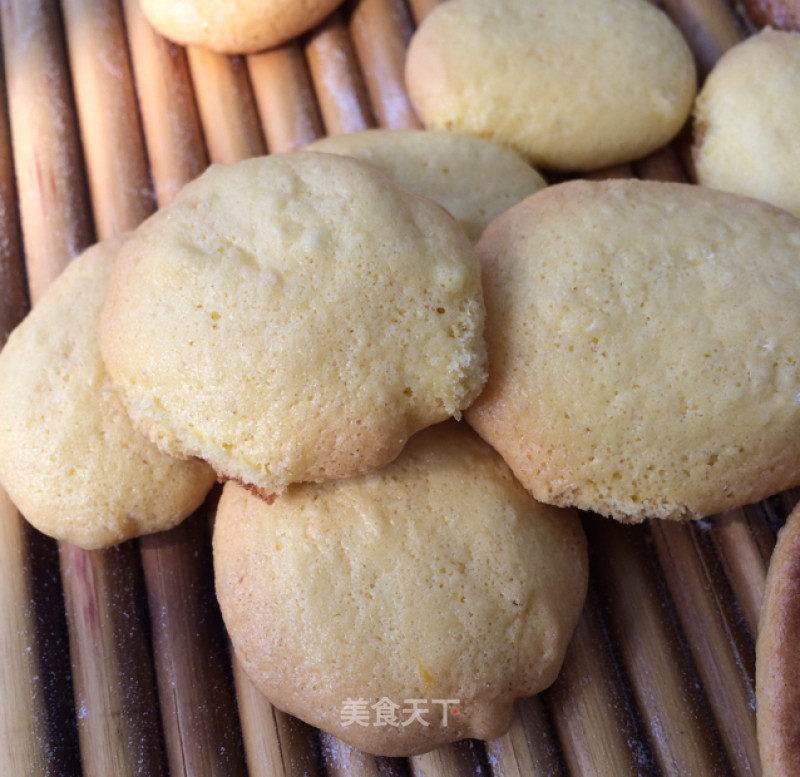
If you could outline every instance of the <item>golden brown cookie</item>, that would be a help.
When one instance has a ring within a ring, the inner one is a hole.
[[[485,380],[484,310],[478,260],[463,230],[439,205],[402,189],[373,167],[339,155],[295,151],[211,168],[132,234],[117,257],[103,316],[101,343],[106,364],[135,425],[169,453],[207,460],[222,477],[236,479],[268,495],[293,482],[318,481],[366,472],[395,458],[412,432],[460,413],[478,394]]]
[[[511,145],[540,169],[591,170],[636,159],[666,144],[677,134],[690,113],[696,89],[695,65],[690,51],[680,32],[662,11],[646,0],[507,0],[500,6],[493,0],[452,0],[438,5],[423,21],[410,41],[405,68],[407,89],[413,104],[426,128],[465,131]]]
[[[418,433],[392,465],[366,476],[317,485],[292,486],[270,505],[233,483],[226,484],[218,509],[213,540],[217,594],[233,648],[254,683],[274,705],[368,752],[393,755],[416,754],[465,737],[492,738],[505,733],[512,719],[514,700],[534,694],[555,680],[586,593],[588,565],[585,538],[576,512],[537,504],[516,481],[498,455],[462,424],[450,421]]]
[[[499,216],[485,231],[476,247],[483,265],[490,371],[487,388],[467,412],[467,420],[502,454],[522,483],[541,501],[578,507],[633,522],[649,517],[695,518],[756,501],[800,483],[800,343],[797,327],[800,304],[800,220],[765,203],[691,185],[628,180],[599,182],[575,181],[546,188]]]
[[[112,240],[92,246],[71,263],[12,334],[0,355],[0,481],[27,520],[47,535],[88,548],[106,547],[143,534],[169,529],[199,507],[216,478],[213,471],[200,461],[181,461],[166,455],[134,430],[103,366],[98,341],[98,323],[113,261],[122,240]]]
[[[800,216],[800,34],[766,29],[728,50],[713,68],[698,96],[694,112],[694,141],[692,152],[697,178],[700,184],[764,200]]]
[[[767,579],[760,619],[756,651],[756,689],[758,738],[763,777],[794,777],[800,773],[800,675],[800,504],[790,515],[781,530],[768,569]]]
[[[226,54],[249,54],[284,43],[316,26],[341,4],[341,0],[226,0],[141,0],[142,11],[155,29],[164,36],[184,45],[196,45]]]
[[[325,137],[307,146],[309,150],[350,155],[379,168],[399,184],[437,202],[446,208],[464,228],[471,240],[476,241],[487,224],[500,213],[546,185],[544,178],[512,149],[484,138],[456,132],[427,130],[375,130]]]

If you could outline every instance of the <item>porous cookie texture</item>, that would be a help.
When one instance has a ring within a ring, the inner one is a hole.
[[[249,54],[279,45],[311,29],[323,20],[341,4],[341,0],[228,0],[224,3],[217,0],[141,0],[142,11],[152,26],[162,35],[184,45],[195,45],[225,54]]]
[[[464,232],[442,207],[399,187],[374,168],[339,155],[295,151],[211,168],[132,234],[118,255],[104,312],[101,343],[107,366],[137,427],[170,453],[204,459],[223,477],[239,480],[268,495],[292,482],[317,481],[363,473],[393,460],[413,432],[461,412],[478,394],[486,378],[483,304],[478,259]]]
[[[759,27],[769,26],[779,29],[800,31],[800,0],[743,0],[742,4],[753,24]]]
[[[87,548],[107,547],[133,537],[171,528],[199,506],[216,479],[213,471],[201,462],[176,460],[136,433],[115,393],[102,362],[98,340],[98,323],[113,260],[121,242],[112,240],[92,246],[70,264],[11,335],[0,355],[0,481],[25,518],[44,534]]]
[[[696,91],[696,75],[693,57],[681,34],[664,13],[645,0],[503,0],[451,0],[436,7],[424,20],[410,41],[405,70],[408,93],[426,128],[466,131],[511,145],[541,169],[590,170],[636,159],[664,145],[674,137],[688,118]]]
[[[692,152],[698,182],[704,185],[761,199],[800,215],[800,34],[767,29],[728,50],[717,63],[707,78],[698,96],[694,113],[694,141]]]
[[[800,307],[800,220],[766,203],[692,185],[615,179],[607,182],[573,181],[541,190],[493,221],[476,246],[483,268],[491,374],[486,389],[466,415],[468,421],[502,454],[520,480],[542,501],[587,509],[631,523],[651,517],[679,519],[695,518],[756,501],[800,483],[800,340],[797,335],[797,312]]]
[[[756,649],[756,715],[759,750],[763,777],[793,777],[800,772],[800,733],[797,723],[800,712],[800,666],[797,661],[798,647],[800,643],[800,504],[789,516],[781,530],[769,564],[761,611]]]
[[[545,179],[516,151],[493,141],[464,133],[429,130],[394,130],[374,129],[348,134],[324,137],[307,147],[312,150],[349,155],[371,164],[380,169],[401,185],[437,202],[448,210],[464,228],[471,240],[476,241],[491,220],[505,210],[546,185]]]
[[[511,723],[514,699],[531,695],[552,683],[558,671],[585,598],[588,566],[585,538],[576,512],[537,504],[513,477],[503,460],[462,423],[449,421],[418,433],[394,463],[370,475],[316,485],[292,486],[270,506],[236,484],[226,484],[218,507],[213,542],[217,595],[232,644],[248,675],[272,703],[366,752],[410,756],[465,737],[490,738],[503,734]]]

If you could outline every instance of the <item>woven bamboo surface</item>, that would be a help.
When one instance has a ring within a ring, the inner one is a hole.
[[[584,517],[591,553],[591,583],[585,609],[556,685],[520,704],[511,732],[496,741],[461,743],[406,760],[369,757],[275,709],[253,689],[232,658],[213,594],[209,531],[216,489],[203,508],[176,530],[93,553],[44,538],[26,525],[3,492],[0,502],[0,775],[250,775],[254,777],[503,777],[655,775],[759,775],[754,702],[754,644],[765,573],[778,529],[798,499],[797,491],[693,524],[650,522],[632,528],[590,515]],[[0,342],[70,259],[95,240],[130,230],[209,164],[302,146],[316,137],[376,127],[419,127],[406,96],[402,73],[407,39],[437,0],[349,0],[329,20],[297,41],[260,55],[230,58],[170,44],[151,31],[135,0],[6,0],[0,6],[3,50],[0,111]],[[726,0],[664,0],[663,7],[686,34],[703,77],[722,52],[753,30]],[[686,133],[668,149],[608,174],[691,181]]]

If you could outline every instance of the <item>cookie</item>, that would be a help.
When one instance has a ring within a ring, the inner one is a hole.
[[[700,184],[764,200],[800,216],[800,34],[766,29],[728,50],[711,71],[698,96],[694,113],[694,140],[692,152],[697,179]]]
[[[282,44],[311,29],[321,22],[341,4],[341,0],[306,0],[300,3],[289,0],[230,0],[224,3],[216,0],[141,0],[141,8],[148,21],[162,35],[182,45],[195,45],[225,54],[249,54]]]
[[[800,30],[800,0],[742,0],[742,4],[748,16],[753,24],[758,27],[771,27],[786,30]]]
[[[554,681],[584,601],[588,566],[585,538],[576,512],[537,504],[516,481],[500,457],[463,424],[451,420],[418,433],[393,463],[370,475],[318,485],[293,486],[269,505],[236,484],[226,484],[218,507],[213,542],[217,597],[233,647],[252,681],[273,704],[369,753],[410,756],[465,737],[492,738],[503,734],[511,723],[514,699],[533,695]]]
[[[485,227],[497,215],[546,185],[544,178],[512,149],[486,139],[462,133],[443,131],[374,129],[348,134],[324,137],[308,146],[310,150],[349,155],[378,167],[399,184],[441,204],[456,218],[474,242]]]
[[[410,41],[405,72],[409,96],[426,128],[466,131],[511,145],[540,169],[587,171],[637,159],[666,144],[678,133],[690,113],[696,89],[696,75],[693,57],[681,34],[664,13],[645,0],[562,0],[559,4],[542,0],[506,0],[500,10],[492,0],[451,0],[436,7],[424,20]]]
[[[800,483],[800,340],[797,335],[797,312],[800,307],[800,220],[766,203],[692,185],[613,179],[605,182],[575,181],[543,189],[491,222],[476,247],[483,266],[490,372],[487,388],[466,414],[469,423],[502,454],[522,483],[541,501],[591,510],[630,523],[650,517],[678,519],[696,518],[757,501]]]
[[[800,712],[800,666],[797,659],[800,640],[800,504],[790,515],[781,530],[769,564],[756,645],[756,676],[757,732],[763,777],[793,777],[800,772],[800,733],[797,723]]]
[[[0,355],[0,481],[25,518],[43,533],[88,549],[110,546],[130,538],[171,528],[195,510],[202,502],[216,478],[212,470],[198,461],[179,461],[163,453],[134,430],[104,370],[98,343],[98,323],[113,259],[122,242],[113,240],[93,245],[71,263],[12,334]]]
[[[478,394],[486,378],[483,305],[478,258],[462,229],[440,206],[398,187],[373,167],[343,156],[310,152],[291,152],[211,168],[135,231],[118,254],[103,316],[101,343],[106,364],[136,426],[169,453],[207,460],[222,477],[240,480],[267,496],[292,482],[317,481],[363,473],[392,461],[413,432],[461,412]]]

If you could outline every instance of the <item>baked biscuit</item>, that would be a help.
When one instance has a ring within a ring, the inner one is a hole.
[[[512,149],[486,139],[462,133],[444,131],[372,129],[355,133],[325,137],[307,146],[309,150],[350,155],[379,168],[399,184],[441,204],[458,220],[472,241],[476,241],[487,224],[500,213],[546,185],[544,178]]]
[[[504,457],[523,484],[542,502],[581,507],[631,523],[650,517],[681,519],[700,517],[759,500],[800,483],[800,340],[796,331],[800,304],[800,219],[758,201],[692,185],[626,180],[601,182],[575,181],[543,189],[491,222],[476,247],[483,266],[490,372],[487,388],[467,413],[467,419]]]
[[[97,327],[113,259],[121,243],[118,239],[97,244],[75,259],[49,288],[34,309],[13,332],[0,355],[0,481],[27,520],[45,534],[89,549],[109,546],[140,535],[171,528],[199,506],[215,480],[214,472],[202,462],[177,460],[162,453],[153,444],[135,432],[109,380],[100,356]]]
[[[636,159],[666,144],[676,135],[689,115],[697,87],[693,57],[681,34],[664,13],[645,0],[560,0],[505,0],[499,8],[495,0],[451,0],[436,7],[424,20],[410,41],[405,70],[408,93],[426,128],[459,130],[491,138],[514,147],[540,169],[590,170]]]
[[[797,725],[800,714],[800,665],[798,661],[798,646],[800,642],[800,504],[790,515],[781,530],[769,564],[756,645],[756,672],[757,732],[763,777],[796,777],[800,772],[800,730]]]
[[[537,504],[516,481],[498,455],[462,424],[450,421],[418,433],[394,463],[370,475],[316,485],[291,486],[271,506],[237,485],[226,483],[217,513],[213,542],[217,595],[233,647],[251,679],[273,704],[365,751],[389,755],[411,755],[466,737],[491,738],[503,734],[511,723],[514,699],[533,695],[554,681],[585,598],[588,565],[585,539],[576,512]]]
[[[136,426],[169,453],[208,460],[221,477],[240,480],[267,496],[292,482],[317,481],[367,472],[394,459],[412,432],[457,414],[477,396],[485,380],[484,310],[477,257],[463,230],[440,206],[398,187],[376,169],[341,155],[294,151],[211,168],[132,234],[118,255],[104,312],[101,343],[106,363]]]
[[[698,96],[694,113],[695,139],[692,150],[698,183],[764,200],[800,216],[800,34],[767,29],[726,51],[709,75]]]
[[[218,0],[141,0],[142,11],[150,23],[160,34],[183,45],[195,45],[226,54],[249,54],[279,45],[311,29],[321,22],[341,4],[341,0],[268,0],[229,0],[225,2]]]

